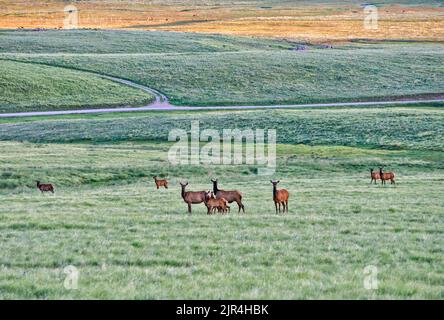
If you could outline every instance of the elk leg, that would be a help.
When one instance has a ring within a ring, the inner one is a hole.
[[[188,212],[191,213],[192,212],[191,209],[191,203],[188,203]]]
[[[275,202],[276,214],[278,213],[278,206],[277,202]]]
[[[286,202],[286,210],[288,214],[288,199]]]

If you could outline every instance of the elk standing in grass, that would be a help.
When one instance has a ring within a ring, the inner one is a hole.
[[[271,181],[273,180],[269,181],[273,184],[273,200],[275,204],[276,211],[276,215],[278,212],[278,208],[280,213],[281,211],[281,203],[283,207],[283,212],[288,212],[288,205],[289,193],[286,189],[282,189],[278,190],[276,185],[281,181]]]
[[[185,189],[188,184],[188,182],[184,184],[180,182],[181,188],[181,195],[184,201],[184,202],[188,204],[188,212],[191,213],[191,205],[193,204],[197,204],[205,202],[205,197],[206,193],[205,191],[195,192],[189,191],[185,191]]]
[[[42,192],[40,193],[49,192],[54,193],[54,186],[51,184],[41,184],[40,181],[36,181],[37,185],[37,188]]]
[[[376,184],[376,181],[380,179],[380,174],[379,172],[375,172],[373,169],[373,168],[370,169],[371,177],[371,184],[374,180],[374,184]]]
[[[158,189],[162,186],[166,189],[168,189],[168,181],[165,179],[160,179],[162,180],[157,179],[157,176],[153,176],[153,178],[155,182],[157,189]]]
[[[239,210],[238,213],[242,209],[245,214],[244,204],[243,206],[242,201],[242,193],[239,191],[235,190],[231,191],[227,191],[218,189],[218,184],[217,179],[215,180],[211,179],[211,180],[213,184],[213,192],[217,199],[225,198],[228,203],[236,202],[238,206]]]
[[[223,214],[229,212],[229,208],[228,203],[224,198],[216,199],[216,198],[213,192],[207,191],[205,195],[205,204],[207,207],[207,214],[213,214],[217,208],[218,212]]]
[[[390,180],[391,182],[391,184],[395,184],[395,179],[394,181],[395,176],[394,173],[390,172],[383,172],[383,168],[381,167],[379,172],[380,178],[382,182],[382,185],[385,185],[387,180]]]

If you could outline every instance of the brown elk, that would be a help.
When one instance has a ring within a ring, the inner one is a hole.
[[[374,184],[376,184],[376,181],[380,179],[380,174],[379,172],[375,172],[373,169],[373,168],[370,169],[371,177],[371,184],[374,180]]]
[[[37,185],[37,187],[42,193],[47,192],[49,192],[54,193],[54,186],[51,184],[41,184],[40,181],[36,181]]]
[[[157,179],[157,176],[153,176],[153,178],[155,182],[157,189],[158,189],[162,186],[166,189],[168,189],[168,181],[165,179]]]
[[[228,203],[236,202],[238,206],[239,210],[238,213],[242,209],[245,214],[244,204],[243,206],[242,201],[242,194],[239,190],[227,191],[218,189],[218,182],[216,178],[216,180],[210,179],[213,184],[213,192],[217,199],[225,198]]]
[[[385,185],[387,180],[390,180],[391,182],[391,184],[395,184],[395,179],[394,181],[395,176],[394,173],[390,172],[383,172],[383,168],[381,167],[379,171],[380,178],[382,182],[382,185]]]
[[[281,181],[271,181],[273,180],[269,181],[272,183],[273,187],[273,200],[275,204],[276,211],[276,215],[278,212],[278,208],[280,213],[281,211],[281,203],[283,207],[283,212],[288,212],[288,205],[289,193],[286,189],[282,189],[278,190],[276,185]]]
[[[191,205],[193,204],[197,204],[205,202],[205,197],[206,193],[205,191],[195,192],[189,191],[185,191],[185,189],[188,184],[188,182],[184,183],[184,184],[180,182],[181,188],[181,195],[184,201],[184,202],[188,204],[188,212],[191,213]]]
[[[218,199],[217,200],[213,192],[207,191],[205,197],[205,204],[207,207],[207,214],[209,214],[213,213],[217,209],[219,213],[226,213],[230,211],[230,207],[228,206],[228,202],[224,198]]]

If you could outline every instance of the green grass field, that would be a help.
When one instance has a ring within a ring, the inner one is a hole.
[[[443,103],[425,105],[279,110],[144,112],[0,119],[0,299],[163,299],[444,299],[444,283],[444,125]],[[157,89],[178,105],[251,105],[388,99],[444,95],[444,43],[346,43],[327,50],[311,44],[308,51],[291,51],[297,43],[280,40],[170,32],[91,30],[69,31],[0,31],[0,112],[76,109],[147,104],[153,97],[134,89],[102,79],[94,73],[119,77]],[[169,131],[179,128],[189,131],[192,120],[198,120],[202,129],[277,129],[277,167],[274,176],[258,176],[258,165],[206,165],[172,166],[167,160]],[[195,205],[190,215],[180,195],[179,181],[188,181],[190,190],[211,190],[210,178],[218,178],[223,189],[242,190],[247,214],[238,214],[234,203],[230,215],[207,215],[203,204]],[[275,215],[270,179],[281,179],[280,187],[290,190],[290,213]],[[396,185],[370,184],[369,169],[383,167],[396,173]],[[64,289],[65,267],[72,264],[80,271],[77,291]],[[364,289],[364,269],[371,264],[378,268],[378,290]],[[40,194],[34,180],[55,184],[56,194]],[[171,188],[156,190],[152,175],[169,178]],[[271,0],[257,3],[284,6],[295,1]]]
[[[122,31],[47,31],[43,32],[21,31],[0,31],[0,59],[8,59],[95,72],[123,78],[154,88],[166,94],[174,105],[230,105],[302,103],[389,99],[425,95],[442,95],[444,88],[443,45],[427,43],[346,44],[332,49],[322,49],[313,45],[308,51],[298,52],[289,50],[297,44],[286,41],[166,32]]]
[[[159,299],[163,298],[242,299],[344,298],[359,299],[389,298],[416,299],[444,299],[443,247],[444,203],[443,110],[438,106],[405,108],[359,108],[316,110],[275,110],[264,115],[263,111],[117,114],[0,120],[0,198],[0,298],[110,298]],[[276,128],[278,132],[278,167],[274,177],[255,176],[257,166],[170,166],[166,160],[170,144],[166,141],[169,129],[176,127],[189,128],[191,120],[199,120],[202,128]],[[247,214],[238,214],[234,204],[230,215],[207,216],[203,205],[195,205],[190,215],[180,196],[179,180],[189,180],[191,190],[211,189],[210,177],[218,177],[223,188],[242,190]],[[289,215],[275,215],[270,178],[277,178],[291,193]],[[368,168],[383,165],[396,173],[397,186],[370,185]],[[66,265],[75,265],[80,273],[78,290],[66,290],[63,286]],[[377,265],[379,288],[373,291],[364,289],[364,268],[368,265]],[[56,184],[56,195],[42,194],[32,185],[35,179]],[[171,184],[170,189],[156,191],[151,176],[155,174],[169,177]]]
[[[153,97],[142,91],[118,84],[84,72],[74,71],[63,68],[58,68],[40,65],[28,64],[6,61],[0,61],[0,84],[0,112],[13,112],[58,110],[120,106],[130,105],[134,106],[145,105],[152,101]]]

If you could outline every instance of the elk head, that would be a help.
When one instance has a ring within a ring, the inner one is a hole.
[[[276,181],[270,180],[270,182],[274,185],[272,186],[276,186],[279,182],[280,184],[280,180]]]

